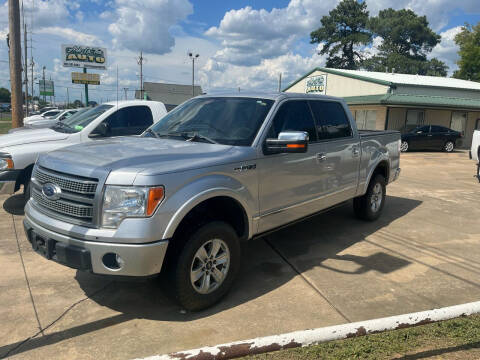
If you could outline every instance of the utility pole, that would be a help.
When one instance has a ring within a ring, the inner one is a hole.
[[[127,100],[127,94],[128,88],[123,88],[125,96],[125,100]]]
[[[142,100],[144,96],[143,83],[143,63],[145,59],[143,57],[143,53],[141,50],[140,55],[140,56],[141,57],[137,58],[137,63],[140,67],[140,97]]]
[[[70,103],[69,98],[69,88],[68,87],[66,88],[67,92],[67,108],[68,108]]]
[[[43,94],[44,106],[46,103],[46,93],[45,89],[46,91],[45,82],[45,71],[46,67],[44,65],[42,69],[43,71],[43,78],[42,76],[43,82]]]
[[[199,54],[195,54],[195,55],[191,52],[189,52],[189,56],[192,60],[192,97],[196,96],[195,95],[194,88],[194,70],[195,58],[196,60],[199,56]]]
[[[281,92],[282,74],[281,72],[279,75],[278,90],[278,92]]]
[[[27,26],[25,22],[23,5],[23,1],[22,3],[22,15],[24,27],[24,69],[25,80],[24,78],[25,84],[25,102],[26,108],[25,113],[27,117],[29,113],[28,89],[28,67],[27,60],[28,62],[27,47],[28,46],[27,39]]]
[[[33,57],[32,55],[31,57],[31,64],[30,62],[31,70],[31,90],[32,104],[32,108],[33,110],[33,105],[34,103],[33,99],[34,95],[34,64]],[[31,56],[32,54],[32,52],[31,50]]]
[[[8,0],[9,12],[9,47],[10,73],[11,95],[12,123],[12,127],[14,128],[23,127],[23,122],[22,75],[21,62],[21,44],[20,21],[19,0]]]

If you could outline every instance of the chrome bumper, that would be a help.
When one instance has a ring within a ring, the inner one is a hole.
[[[26,214],[24,221],[24,227],[27,237],[32,244],[32,235],[41,237],[44,241],[48,241],[54,253],[56,248],[64,254],[68,252],[72,253],[76,252],[81,253],[83,260],[87,257],[89,261],[82,261],[82,264],[88,263],[88,267],[83,267],[77,266],[74,259],[75,255],[70,256],[71,263],[69,263],[69,256],[63,256],[62,260],[55,257],[46,256],[50,259],[71,267],[90,271],[97,274],[124,276],[143,277],[154,275],[159,273],[161,269],[168,245],[168,241],[164,240],[151,243],[141,244],[107,243],[103,242],[87,241],[57,233],[35,223],[35,221]],[[120,268],[110,268],[105,265],[106,259],[105,255],[112,253],[119,256],[123,260]],[[60,242],[60,246],[55,245]]]

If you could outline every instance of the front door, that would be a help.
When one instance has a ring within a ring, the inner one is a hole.
[[[266,138],[278,138],[279,132],[290,131],[306,131],[309,135],[309,145],[306,153],[261,155],[257,161],[259,173],[259,232],[264,232],[309,214],[304,205],[308,203],[309,207],[315,208],[314,200],[321,191],[321,175],[318,169],[317,159],[318,147],[317,138],[314,121],[307,101],[301,100],[287,100],[280,104],[268,131]]]
[[[415,130],[413,135],[410,139],[409,149],[426,149],[430,148],[430,143],[429,145],[430,137],[430,126],[423,126]]]

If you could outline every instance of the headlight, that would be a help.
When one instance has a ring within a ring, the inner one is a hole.
[[[0,158],[0,171],[3,170],[12,169],[14,168],[14,164],[12,159],[8,158]]]
[[[117,186],[106,186],[103,201],[102,226],[110,228],[117,228],[123,219],[129,217],[147,217],[153,215],[158,205],[164,199],[164,190],[163,186],[157,187],[137,187],[129,186],[125,187]]]

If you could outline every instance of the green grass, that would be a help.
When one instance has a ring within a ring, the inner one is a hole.
[[[11,122],[3,123],[5,122],[0,122],[0,134],[4,134],[8,132],[11,128]]]
[[[248,357],[243,359],[256,360],[262,359],[275,360],[340,359],[390,359],[394,358],[409,359],[424,359],[439,356],[443,359],[480,359],[480,316],[473,316],[455,319],[443,322],[377,334],[361,337],[330,342],[308,347],[292,349]]]

